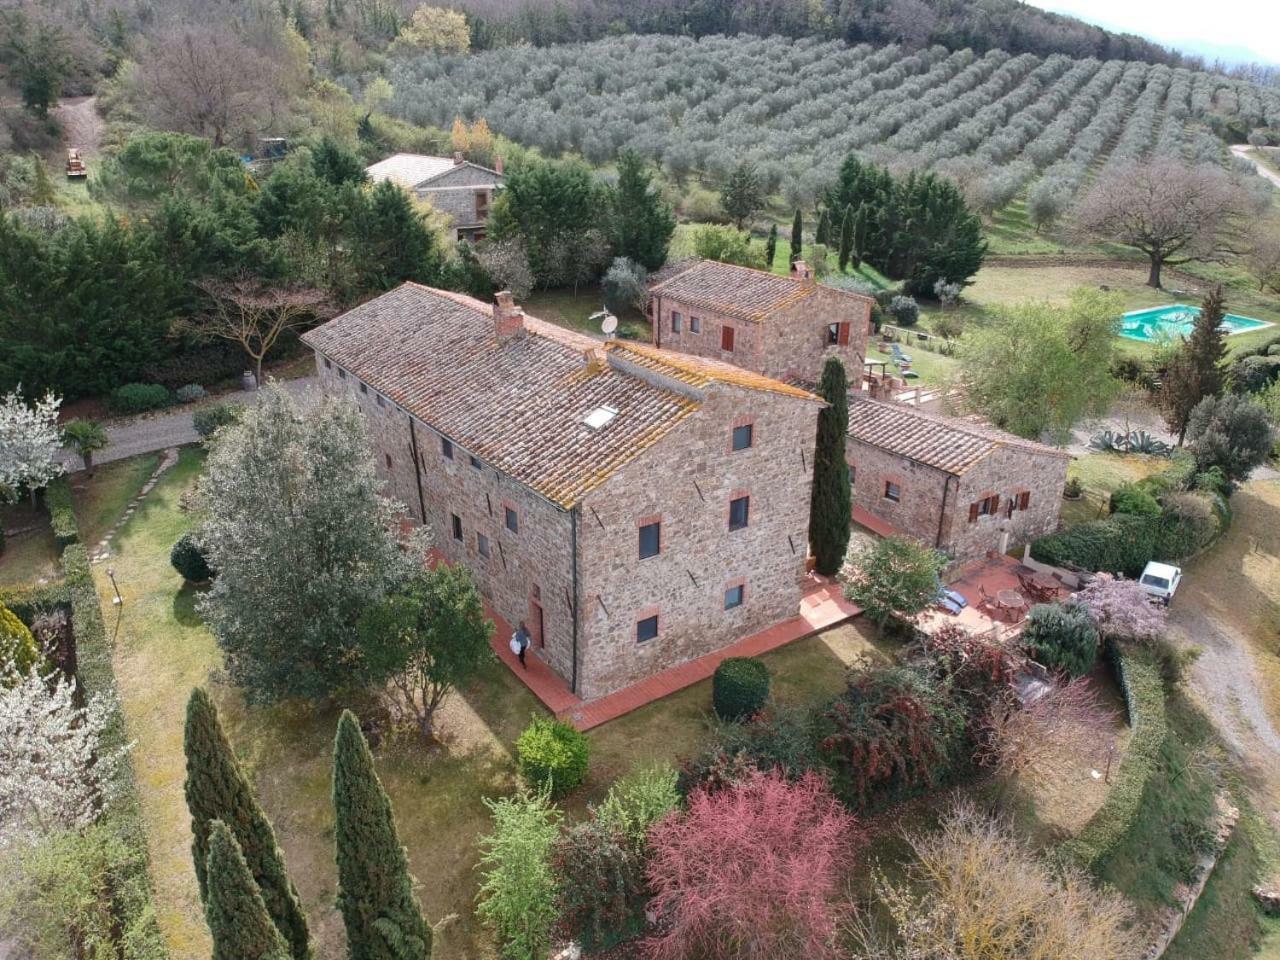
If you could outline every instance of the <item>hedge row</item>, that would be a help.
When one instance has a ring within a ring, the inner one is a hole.
[[[1116,677],[1124,695],[1129,722],[1132,729],[1128,750],[1118,769],[1111,789],[1102,805],[1077,836],[1062,846],[1065,854],[1090,869],[1095,868],[1128,834],[1137,820],[1147,783],[1156,769],[1168,732],[1163,681],[1159,668],[1143,653],[1116,649],[1112,656]]]
[[[156,920],[147,849],[147,840],[132,761],[120,765],[112,804],[104,813],[103,821],[119,834],[128,853],[124,861],[113,865],[116,873],[127,880],[122,889],[133,892],[128,895],[112,895],[112,906],[121,943],[133,960],[161,960],[169,956]],[[86,549],[81,543],[71,543],[62,553],[64,588],[70,602],[77,653],[77,674],[80,685],[87,694],[101,694],[113,698],[115,703],[110,724],[103,732],[104,747],[117,748],[129,743],[112,664],[112,653]]]
[[[0,587],[0,605],[9,608],[20,620],[29,625],[40,612],[56,608],[69,608],[70,600],[68,591],[64,583],[32,584]]]
[[[47,485],[45,492],[45,503],[50,515],[51,524],[58,550],[62,552],[68,545],[79,542],[79,533],[70,486],[64,474],[56,478]]]

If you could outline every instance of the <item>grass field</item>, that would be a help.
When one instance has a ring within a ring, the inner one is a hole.
[[[604,309],[602,293],[598,285],[582,285],[576,294],[571,288],[533,291],[522,304],[528,314],[599,338],[603,336],[600,327],[600,322],[591,320],[591,315]],[[622,338],[648,341],[650,337],[650,326],[646,318],[636,310],[625,310],[620,314],[617,335]]]
[[[1165,458],[1145,455],[1098,452],[1074,458],[1068,466],[1068,477],[1078,478],[1084,487],[1084,497],[1077,501],[1063,500],[1061,515],[1064,524],[1071,525],[1105,517],[1108,512],[1110,495],[1122,485],[1135,482],[1167,468],[1170,462]]]
[[[0,553],[0,585],[13,585],[52,580],[60,577],[56,544],[48,513],[43,506],[32,507],[28,498],[18,503],[0,505],[0,525],[3,529],[23,532],[8,535],[3,549]]]

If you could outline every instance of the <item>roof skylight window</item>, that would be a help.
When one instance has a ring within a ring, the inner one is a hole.
[[[594,409],[585,417],[584,422],[587,426],[594,430],[600,430],[615,418],[618,412],[617,409],[607,405],[603,405]]]

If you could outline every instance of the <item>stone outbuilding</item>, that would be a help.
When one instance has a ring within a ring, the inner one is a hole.
[[[504,293],[491,305],[454,293],[407,283],[307,332],[324,391],[354,399],[367,418],[379,473],[393,495],[430,529],[434,544],[449,562],[466,563],[498,615],[514,624],[524,620],[533,634],[533,651],[584,701],[599,697],[794,616],[803,590],[814,442],[821,401],[806,390],[726,364],[623,341],[601,342],[523,314]]]
[[[405,153],[397,153],[366,168],[366,172],[372,181],[390,180],[429,202],[437,209],[450,216],[458,239],[476,242],[484,238],[485,226],[496,193],[503,187],[503,166],[501,158],[496,158],[493,169],[468,161],[458,152],[451,158]]]
[[[804,261],[797,261],[789,276],[713,261],[693,259],[659,272],[651,286],[650,315],[653,344],[659,347],[718,360],[782,380],[816,385],[827,357],[836,355],[843,361],[851,382],[860,382],[871,323],[872,298],[819,284]]]
[[[850,468],[854,514],[872,526],[903,533],[940,550],[959,561],[972,560],[1052,532],[1057,528],[1070,453],[965,419],[924,412],[917,408],[856,395],[851,395],[846,455]]]

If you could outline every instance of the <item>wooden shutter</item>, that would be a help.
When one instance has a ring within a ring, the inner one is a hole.
[[[721,348],[723,351],[730,352],[734,351],[734,328],[726,325],[722,327]]]
[[[846,322],[842,322],[838,324],[838,334],[837,339],[839,345],[846,345],[849,343],[850,325]]]
[[[1018,506],[1020,510],[1026,510],[1029,506],[1029,492],[1024,491],[1019,495],[1018,502]]]
[[[969,515],[969,522],[976,522],[979,515],[979,502],[975,502],[970,504]]]

